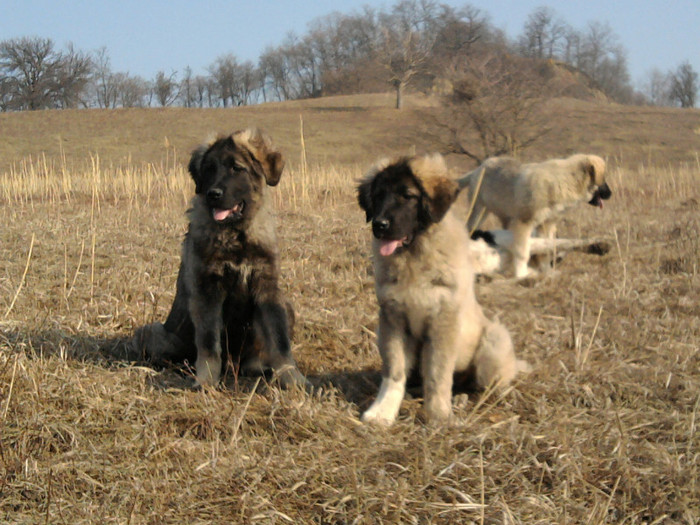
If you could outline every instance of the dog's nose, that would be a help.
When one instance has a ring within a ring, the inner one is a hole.
[[[207,191],[207,198],[211,201],[216,201],[220,199],[221,198],[223,194],[223,190],[219,188],[212,188]]]
[[[390,223],[388,219],[382,218],[378,218],[373,221],[373,226],[376,231],[383,232],[389,229]]]

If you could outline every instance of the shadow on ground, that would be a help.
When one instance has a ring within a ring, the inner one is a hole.
[[[129,343],[131,337],[96,337],[84,335],[75,335],[59,330],[51,330],[40,332],[25,332],[19,329],[0,326],[0,348],[6,346],[9,350],[22,351],[31,359],[57,356],[63,359],[87,363],[109,369],[117,369],[130,366],[138,366],[152,368],[156,373],[150,376],[149,380],[154,388],[165,390],[174,389],[194,389],[194,370],[189,363],[168,363],[164,366],[155,366],[142,356],[135,355]],[[361,411],[367,408],[377,395],[381,380],[381,373],[375,369],[342,370],[325,373],[307,373],[306,377],[310,384],[309,392],[318,393],[332,389],[336,391],[349,403],[356,405]],[[253,392],[263,394],[275,384],[273,375],[262,376],[235,374],[235,367],[229,363],[222,379],[221,388],[236,392]],[[469,376],[455,377],[454,393],[473,393],[474,389]],[[420,378],[415,374],[408,380],[407,393],[408,397],[421,397]]]

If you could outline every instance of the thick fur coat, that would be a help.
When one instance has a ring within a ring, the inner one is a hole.
[[[183,243],[175,299],[164,325],[157,322],[138,329],[131,343],[140,354],[154,362],[189,360],[195,364],[197,384],[213,385],[218,382],[226,362],[238,369],[261,371],[271,369],[284,385],[306,383],[291,357],[290,336],[293,312],[279,289],[279,266],[275,219],[267,188],[278,184],[284,165],[282,155],[274,149],[268,137],[257,130],[244,130],[202,146],[193,152],[188,168],[196,185],[195,194],[188,212],[189,227]]]
[[[415,371],[419,372],[423,387],[425,412],[429,420],[442,421],[450,417],[453,378],[456,373],[467,371],[481,388],[494,384],[504,386],[511,382],[518,371],[527,369],[525,363],[516,359],[509,333],[503,325],[486,317],[475,297],[469,238],[463,224],[450,209],[458,193],[458,184],[449,178],[442,157],[436,155],[386,161],[374,167],[358,187],[358,200],[372,226],[375,286],[379,309],[378,345],[382,360],[382,381],[377,399],[362,416],[362,421],[390,423],[396,419],[404,394],[407,378]]]

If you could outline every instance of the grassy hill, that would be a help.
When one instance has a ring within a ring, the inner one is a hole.
[[[301,151],[300,131],[302,123],[308,163],[313,164],[367,165],[382,156],[408,152],[443,151],[445,146],[429,117],[435,114],[434,101],[418,96],[409,97],[405,109],[398,111],[392,108],[393,98],[389,93],[325,98],[228,109],[188,109],[184,108],[44,111],[0,114],[0,172],[5,171],[22,159],[44,155],[48,161],[57,163],[82,161],[92,155],[98,155],[103,164],[116,166],[161,163],[166,157],[186,162],[190,151],[207,137],[254,125],[267,130],[292,163],[299,162]],[[552,131],[523,154],[527,158],[565,155],[575,151],[590,151],[633,167],[640,163],[660,165],[695,161],[700,139],[700,110],[632,106],[558,98],[549,104],[549,112],[552,116]],[[454,158],[456,164],[469,163],[464,159]]]
[[[430,101],[414,97],[406,111],[393,111],[389,95],[327,99],[224,110],[171,109],[39,112],[0,115],[0,424],[0,523],[145,523],[366,524],[381,523],[550,524],[554,523],[697,524],[700,520],[700,441],[697,430],[700,413],[700,162],[700,112],[560,100],[551,105],[557,131],[524,155],[529,158],[587,150],[607,157],[612,198],[601,211],[585,204],[566,214],[559,227],[560,236],[605,238],[613,249],[605,255],[570,253],[547,276],[518,283],[500,279],[477,284],[477,295],[488,316],[498,316],[511,332],[518,355],[534,366],[507,394],[469,393],[455,397],[453,425],[436,429],[421,422],[420,398],[406,397],[397,424],[385,430],[362,425],[357,417],[377,395],[380,363],[375,343],[377,311],[370,258],[370,233],[355,199],[355,182],[377,156],[441,148],[429,123]],[[274,193],[278,214],[283,286],[297,312],[293,351],[301,370],[320,389],[313,395],[255,387],[254,379],[228,377],[222,389],[192,392],[181,373],[123,361],[118,356],[136,326],[166,317],[173,295],[192,184],[184,170],[190,151],[211,132],[225,132],[253,124],[268,130],[290,161]],[[301,117],[308,164],[302,164]],[[449,158],[454,167],[466,160]]]

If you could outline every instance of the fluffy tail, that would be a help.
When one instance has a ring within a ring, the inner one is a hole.
[[[480,172],[482,171],[482,167],[480,166],[464,175],[457,180],[460,190],[468,187],[472,187],[472,181],[477,181],[481,179]]]

